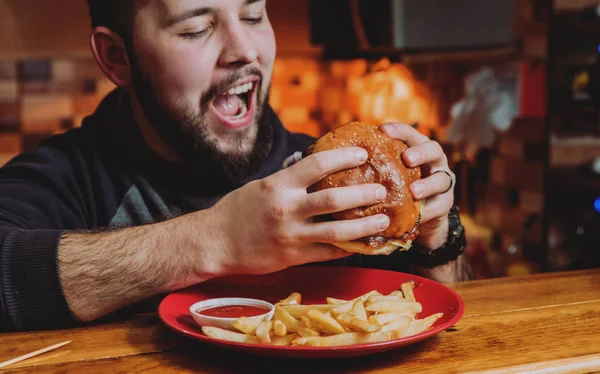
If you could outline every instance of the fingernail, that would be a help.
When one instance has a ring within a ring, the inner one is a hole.
[[[376,199],[380,201],[385,199],[387,195],[387,192],[385,188],[383,187],[378,187],[376,191]]]
[[[389,218],[386,216],[384,216],[380,218],[378,224],[378,228],[380,231],[384,231],[389,225]]]
[[[423,187],[422,183],[416,182],[411,185],[411,188],[413,192],[413,193],[416,197],[420,197],[424,192],[424,185]]]
[[[393,129],[393,125],[389,124],[384,124],[381,126],[381,130],[387,132],[392,131]]]
[[[368,158],[368,153],[366,150],[362,149],[358,151],[357,150],[356,155],[358,160],[362,162],[366,161]]]
[[[412,165],[416,165],[419,163],[420,159],[418,153],[414,152],[408,152],[407,155],[408,160],[411,164]]]

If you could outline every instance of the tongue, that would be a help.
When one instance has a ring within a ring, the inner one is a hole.
[[[226,117],[231,117],[236,115],[239,111],[241,102],[241,98],[237,95],[220,95],[214,100],[213,104],[217,111],[222,115]]]

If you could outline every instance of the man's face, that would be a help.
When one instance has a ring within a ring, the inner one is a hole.
[[[219,164],[213,166],[228,169],[231,178],[242,178],[248,169],[265,157],[272,143],[272,129],[260,118],[267,100],[275,53],[275,37],[266,13],[266,0],[145,0],[136,14],[133,31],[133,49],[128,52],[132,60],[135,92],[147,120],[157,131],[163,140],[187,162],[191,159],[207,168],[206,163]]]

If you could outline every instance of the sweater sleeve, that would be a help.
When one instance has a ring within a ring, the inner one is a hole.
[[[82,194],[76,182],[77,178],[73,170],[71,157],[59,148],[41,146],[32,151],[18,156],[0,170],[0,331],[49,329],[71,326],[78,322],[71,313],[62,291],[58,269],[57,255],[60,239],[65,229],[86,227],[84,206],[81,202]]]

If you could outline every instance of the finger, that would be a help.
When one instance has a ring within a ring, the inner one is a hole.
[[[327,222],[305,225],[303,230],[299,234],[300,239],[309,242],[332,243],[350,241],[373,235],[385,230],[389,225],[390,221],[386,215],[381,214],[373,216],[350,220],[344,220]]]
[[[403,162],[409,167],[417,167],[426,164],[430,164],[435,167],[441,168],[447,166],[447,158],[441,146],[438,142],[430,140],[426,142],[409,148],[402,154]]]
[[[423,224],[433,219],[441,217],[447,215],[451,208],[454,200],[452,195],[448,194],[438,195],[437,196],[427,200],[426,201],[424,208],[421,213],[421,219],[420,224]]]
[[[392,138],[401,140],[411,147],[419,145],[429,141],[429,138],[421,133],[411,126],[405,124],[393,123],[385,123],[380,126],[380,129],[385,133]]]
[[[442,172],[436,172],[428,177],[414,182],[410,186],[410,191],[414,198],[418,200],[428,198],[440,194],[445,194],[451,192],[452,189],[449,187],[454,187],[453,178],[451,181],[448,175]],[[452,176],[451,171],[450,174]]]
[[[330,244],[315,243],[298,248],[299,253],[297,257],[301,259],[298,264],[299,265],[310,263],[314,263],[325,262],[347,257],[353,254]]]
[[[333,173],[361,165],[368,159],[368,152],[362,148],[352,147],[338,149],[320,152],[313,154],[284,170],[282,176],[284,180],[291,179],[292,186],[305,188]]]
[[[331,188],[308,194],[300,205],[298,213],[301,218],[306,218],[324,214],[332,213],[363,206],[367,206],[375,204],[385,199],[387,195],[386,188],[379,184],[362,184],[360,185],[335,188]]]

